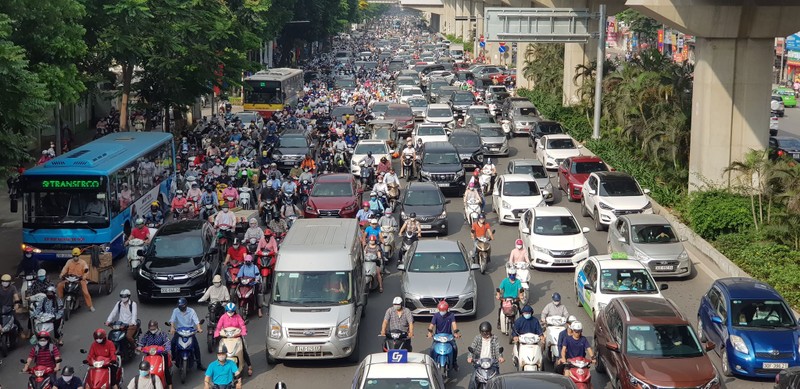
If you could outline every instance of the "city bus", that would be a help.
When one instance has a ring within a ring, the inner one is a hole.
[[[124,241],[137,217],[145,217],[154,201],[158,201],[164,211],[172,199],[172,185],[175,178],[175,155],[173,135],[161,132],[120,132],[107,135],[38,166],[25,171],[21,177],[23,224],[23,249],[33,247],[35,258],[42,261],[63,261],[71,257],[71,248],[97,245],[117,257],[125,252]]]
[[[244,79],[243,107],[244,111],[257,111],[263,116],[268,118],[276,111],[283,110],[284,105],[295,105],[304,93],[304,84],[303,71],[299,69],[283,68],[276,68],[260,71]]]

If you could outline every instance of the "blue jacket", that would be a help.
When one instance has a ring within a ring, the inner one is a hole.
[[[512,330],[512,336],[517,336],[528,333],[533,333],[538,335],[542,335],[543,333],[541,326],[538,319],[532,316],[531,319],[525,319],[524,317],[520,316],[514,323]]]

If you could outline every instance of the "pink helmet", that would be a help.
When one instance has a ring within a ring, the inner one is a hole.
[[[523,244],[523,243],[522,239],[518,239],[515,241],[515,245],[520,246],[524,245]]]
[[[362,203],[362,207],[368,207],[370,206],[369,202],[365,201]]]

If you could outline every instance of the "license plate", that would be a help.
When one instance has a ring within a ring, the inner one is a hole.
[[[162,294],[171,294],[180,293],[180,289],[179,287],[176,287],[172,288],[161,288],[160,290]]]
[[[556,259],[555,262],[558,263],[572,263],[572,260],[570,259]]]
[[[434,314],[438,312],[438,308],[430,308],[429,310],[431,314]]]
[[[57,256],[55,257],[60,258],[70,258],[72,257],[71,254],[67,253],[59,253],[55,255]]]
[[[441,187],[446,187],[450,185],[450,183],[448,182],[438,182],[437,185]]]
[[[763,368],[766,369],[787,369],[788,367],[788,363],[763,363]]]
[[[432,228],[432,226],[430,225],[421,224],[420,227],[423,230],[428,230]]]
[[[489,149],[491,150],[489,151],[499,151],[500,149],[495,147],[493,147]]]
[[[655,266],[655,270],[658,271],[674,271],[674,266]]]
[[[321,350],[321,346],[296,346],[296,351],[299,352],[320,352]]]
[[[792,153],[792,158],[796,159],[799,158],[800,158],[800,153]]]

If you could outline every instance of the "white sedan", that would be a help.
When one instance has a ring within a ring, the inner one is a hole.
[[[566,207],[539,207],[528,210],[523,214],[519,223],[519,234],[527,250],[533,266],[537,268],[573,268],[589,257],[589,248],[588,241],[584,234],[591,230],[587,227],[581,228],[574,215]]]
[[[582,145],[578,144],[571,136],[564,134],[553,134],[540,137],[536,145],[536,155],[539,160],[546,169],[553,170],[557,169],[561,162],[567,158],[580,156]]]
[[[498,177],[492,196],[492,202],[494,210],[498,215],[498,219],[500,223],[510,223],[517,222],[520,218],[523,212],[534,207],[542,207],[546,206],[545,198],[548,194],[541,191],[536,181],[532,176],[525,174],[506,174]]]
[[[391,158],[391,151],[385,140],[373,139],[361,139],[356,145],[351,160],[351,173],[356,176],[361,176],[361,168],[360,164],[367,155],[371,152],[376,164],[384,157],[390,160]]]

